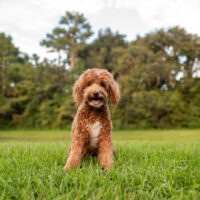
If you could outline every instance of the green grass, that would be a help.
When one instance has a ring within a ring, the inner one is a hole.
[[[138,130],[130,131],[132,130],[120,131],[114,131],[113,134],[113,139],[117,141],[123,141],[138,140],[159,141],[193,141],[200,140],[200,129],[195,129],[193,130]],[[71,139],[70,135],[70,131],[62,130],[27,130],[18,130],[6,131],[2,130],[4,131],[0,131],[0,141],[11,141],[9,140],[30,141],[70,141]]]
[[[8,131],[6,136],[6,131],[0,131],[0,139],[4,138],[0,144],[0,199],[63,199],[120,199],[200,199],[200,141],[193,141],[200,139],[200,130],[177,130],[175,131],[126,131],[114,132],[113,137],[117,154],[114,158],[114,163],[113,168],[109,171],[104,171],[99,167],[97,159],[89,157],[84,158],[81,167],[75,170],[72,170],[64,174],[62,170],[67,157],[67,149],[69,145],[69,141],[62,141],[58,142],[53,140],[67,140],[71,138],[67,136],[65,131]],[[42,142],[37,142],[27,141],[23,142],[19,141],[7,141],[14,138],[18,140],[23,139]],[[41,140],[46,140],[51,142],[45,142]]]

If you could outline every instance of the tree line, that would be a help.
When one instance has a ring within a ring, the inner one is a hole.
[[[57,58],[52,60],[45,58],[41,60],[38,54],[29,55],[21,52],[12,41],[12,37],[4,33],[0,33],[0,128],[63,128],[70,127],[76,108],[72,99],[72,89],[74,83],[82,72],[89,68],[105,68],[113,74],[120,86],[121,94],[121,99],[117,108],[111,107],[111,113],[114,127],[118,129],[135,128],[176,128],[187,127],[189,128],[200,127],[200,36],[188,33],[184,29],[177,26],[166,29],[162,28],[151,32],[143,36],[138,36],[132,41],[127,41],[124,35],[118,32],[114,32],[109,28],[99,31],[95,39],[90,42],[87,41],[93,34],[92,28],[84,15],[77,12],[66,12],[64,16],[60,19],[58,26],[56,27],[41,40],[40,44],[50,52],[57,52]]]

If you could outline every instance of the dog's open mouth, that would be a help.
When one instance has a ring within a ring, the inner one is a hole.
[[[92,98],[91,101],[94,105],[97,105],[102,101],[104,100],[101,98]]]

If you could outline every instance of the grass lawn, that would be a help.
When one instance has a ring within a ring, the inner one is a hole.
[[[116,141],[127,141],[138,140],[147,141],[145,140],[152,141],[194,141],[199,140],[200,142],[200,129],[196,129],[192,130],[138,130],[130,131],[132,130],[120,131],[114,131],[113,134],[113,139]],[[0,141],[8,141],[12,140],[17,141],[70,141],[71,139],[70,135],[70,131],[62,130],[40,130],[42,131],[34,130],[12,130],[8,131],[0,131]]]
[[[65,131],[0,131],[0,199],[84,199],[150,199],[200,199],[200,130],[152,131],[121,131],[113,133],[114,143],[117,153],[114,159],[114,164],[112,169],[107,172],[102,170],[99,166],[96,158],[87,157],[83,160],[81,168],[76,169],[63,174],[62,169],[65,163],[67,156],[67,149],[70,139],[69,134]]]

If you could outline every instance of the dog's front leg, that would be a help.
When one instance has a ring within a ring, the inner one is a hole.
[[[76,141],[72,142],[71,149],[70,148],[70,153],[65,166],[64,167],[64,171],[69,170],[67,169],[74,168],[80,166],[81,160],[83,155],[84,143],[85,142],[78,140],[80,141],[74,140]]]
[[[102,167],[104,169],[110,169],[112,165],[113,161],[113,146],[112,141],[110,136],[109,135],[107,136],[100,137],[98,148],[98,157],[99,163]]]

